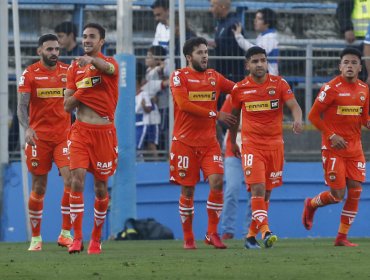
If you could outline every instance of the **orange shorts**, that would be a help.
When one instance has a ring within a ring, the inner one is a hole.
[[[70,163],[70,169],[84,168],[93,174],[95,178],[101,181],[107,181],[109,176],[113,175],[116,169],[117,163],[118,149],[117,145],[116,130],[113,124],[101,125],[95,125],[81,122],[76,120],[71,129],[68,137],[69,141]]]
[[[264,183],[266,190],[271,190],[275,187],[282,186],[282,177],[284,161],[284,149],[283,145],[275,150],[263,150],[245,146],[247,145],[242,145],[242,162],[244,173],[245,181],[248,186],[248,191],[250,191],[250,185],[258,183]]]
[[[33,146],[26,144],[25,149],[26,162],[29,172],[35,175],[44,175],[48,173],[51,169],[52,165],[52,161],[54,161],[58,168],[69,166],[69,157],[67,144],[67,140],[58,143],[52,142],[47,141],[37,140],[35,146]]]
[[[219,144],[216,142],[208,146],[194,147],[189,146],[179,141],[172,141],[170,157],[170,181],[173,183],[188,187],[195,186],[200,179],[200,170],[202,170],[204,179],[207,180],[208,176],[214,174],[223,174],[224,172],[223,161]]]
[[[325,183],[330,187],[334,189],[341,189],[345,188],[347,184],[346,179],[350,179],[361,182],[365,182],[366,170],[366,166],[365,159],[363,154],[355,157],[342,157],[337,155],[331,151],[327,150],[322,150],[322,157],[324,173]]]

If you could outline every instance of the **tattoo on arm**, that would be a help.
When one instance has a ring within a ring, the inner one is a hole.
[[[29,116],[28,109],[30,101],[30,97],[31,97],[30,93],[21,93],[19,97],[17,109],[17,113],[18,119],[23,128],[26,129],[29,127]]]

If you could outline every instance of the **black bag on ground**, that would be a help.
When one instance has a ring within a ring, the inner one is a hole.
[[[123,230],[117,234],[116,240],[161,240],[174,239],[174,235],[172,231],[167,227],[161,224],[152,218],[142,219],[136,219],[130,218],[125,221]]]

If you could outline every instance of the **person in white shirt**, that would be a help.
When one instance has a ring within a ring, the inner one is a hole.
[[[159,45],[163,47],[168,51],[170,37],[169,22],[169,1],[167,0],[156,0],[151,6],[155,20],[158,22],[154,38],[152,45],[157,46],[155,45]]]
[[[242,27],[239,23],[234,30],[235,39],[240,47],[245,51],[252,47],[256,45],[266,50],[267,56],[270,57],[275,57],[279,55],[278,42],[278,36],[277,32],[275,28],[277,19],[276,13],[272,10],[268,8],[264,8],[257,11],[254,21],[254,27],[255,31],[260,32],[256,40],[256,44],[252,43],[243,37],[242,33]],[[277,59],[269,59],[268,72],[273,75],[278,75],[278,64]]]

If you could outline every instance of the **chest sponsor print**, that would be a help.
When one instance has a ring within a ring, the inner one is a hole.
[[[262,111],[275,110],[279,108],[279,100],[277,99],[273,100],[258,101],[250,102],[245,102],[245,107],[246,111],[251,112]]]
[[[63,97],[64,95],[64,89],[62,88],[37,88],[37,97],[42,98],[48,98]]]
[[[93,77],[89,77],[85,78],[82,80],[77,82],[76,84],[78,89],[83,88],[89,88],[101,83],[101,76],[95,76]]]
[[[214,91],[190,91],[189,94],[189,100],[192,101],[215,101],[216,99],[216,92]]]
[[[361,115],[362,113],[362,106],[338,106],[337,109],[337,115],[357,116]]]

